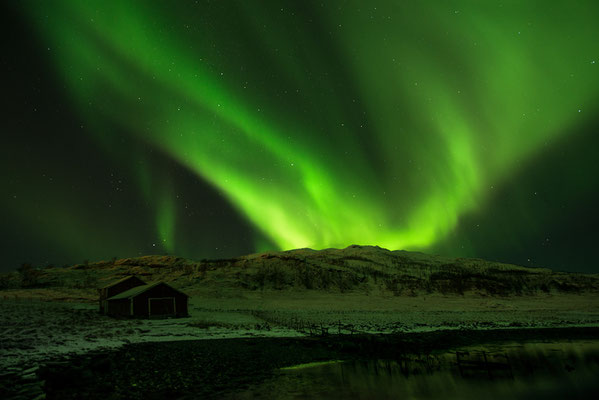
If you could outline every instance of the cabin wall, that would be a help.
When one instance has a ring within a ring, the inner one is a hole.
[[[118,300],[110,300],[106,301],[106,314],[113,316],[130,316],[131,309],[130,304],[130,299],[120,299]]]
[[[107,308],[106,299],[116,295],[132,288],[145,284],[142,280],[134,276],[124,281],[118,283],[111,287],[98,289],[99,293],[99,307],[100,313],[107,314]]]
[[[178,293],[176,297],[175,295],[177,310],[177,316],[187,316],[188,314],[188,297],[184,295]]]
[[[146,317],[150,316],[149,299],[154,298],[175,298],[175,313],[170,315],[183,316],[187,316],[188,314],[187,296],[184,295],[166,285],[158,285],[139,295],[133,298],[133,308],[135,316],[142,316]]]
[[[147,317],[149,316],[148,309],[148,304],[147,300],[148,298],[144,293],[139,295],[132,299],[133,303],[133,312],[134,316],[140,316]]]

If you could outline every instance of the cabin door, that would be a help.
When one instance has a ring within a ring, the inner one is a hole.
[[[149,316],[164,315],[175,315],[175,297],[170,297],[168,298],[148,298]]]

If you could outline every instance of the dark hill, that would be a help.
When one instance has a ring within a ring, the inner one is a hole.
[[[490,296],[531,295],[541,293],[580,293],[597,292],[599,288],[599,277],[595,275],[558,272],[547,269],[523,267],[478,259],[444,257],[405,251],[391,251],[375,246],[363,246],[353,245],[343,249],[327,249],[321,250],[301,249],[253,254],[229,259],[196,261],[172,256],[147,256],[74,265],[69,267],[36,269],[28,271],[34,277],[26,277],[23,272],[5,275],[0,283],[6,288],[13,288],[25,285],[31,287],[64,287],[78,289],[89,289],[99,287],[128,274],[135,274],[148,281],[163,280],[192,291],[209,288],[253,291],[274,290],[310,290],[334,292],[364,291],[370,293],[392,294],[397,296],[435,293],[463,295],[467,293]]]

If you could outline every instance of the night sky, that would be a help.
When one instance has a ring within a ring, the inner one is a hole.
[[[455,256],[474,257],[572,271],[599,272],[596,251],[599,241],[599,1],[584,1],[206,1],[6,1],[0,5],[2,105],[0,237],[3,271],[25,263],[56,265],[151,254],[172,254],[195,259],[230,257],[260,251],[309,247],[317,249],[361,244]]]

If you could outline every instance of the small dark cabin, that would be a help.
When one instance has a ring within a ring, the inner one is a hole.
[[[161,317],[173,316],[180,317],[188,316],[188,296],[163,282],[158,282],[153,284],[148,284],[135,287],[106,299],[106,304],[105,313],[112,316]]]
[[[135,276],[128,276],[100,289],[98,289],[99,293],[99,307],[100,313],[104,314],[106,309],[106,300],[111,297],[138,286],[147,284],[139,278]]]

